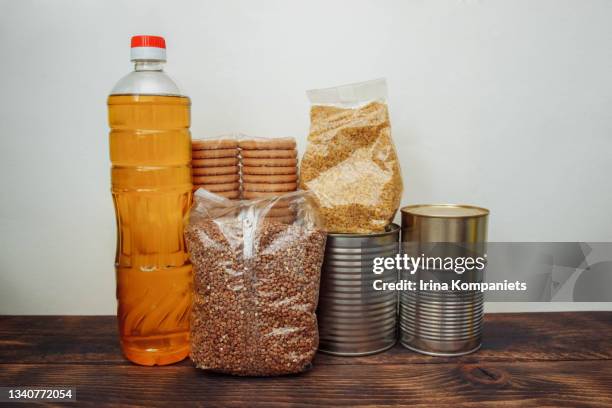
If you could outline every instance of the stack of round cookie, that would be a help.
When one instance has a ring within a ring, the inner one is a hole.
[[[192,164],[193,186],[194,190],[201,188],[230,199],[236,199],[240,198],[240,181],[238,140],[228,139],[192,140]]]
[[[242,195],[244,199],[252,199],[266,197],[273,197],[297,190],[297,156],[296,143],[293,138],[282,138],[280,139],[253,139],[243,140],[239,142],[242,170],[243,191]],[[281,200],[268,214],[268,218],[276,218],[280,221],[291,221],[294,216],[293,210],[283,205]]]

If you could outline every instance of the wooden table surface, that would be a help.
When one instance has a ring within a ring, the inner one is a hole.
[[[46,316],[0,316],[0,386],[76,386],[78,405],[112,404],[149,406],[158,404],[217,406],[375,406],[555,406],[612,406],[612,312],[580,312],[573,313],[486,314],[483,348],[475,354],[457,358],[445,358],[422,356],[398,346],[384,353],[368,357],[344,358],[318,354],[312,371],[299,375],[268,378],[242,378],[204,372],[193,367],[189,360],[166,367],[139,367],[125,360],[119,351],[115,317]]]

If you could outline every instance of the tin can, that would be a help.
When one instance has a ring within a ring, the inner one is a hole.
[[[403,291],[400,295],[399,318],[401,344],[409,349],[425,354],[437,356],[457,356],[471,353],[481,348],[484,311],[484,297],[481,291],[417,289],[413,291]],[[452,258],[461,257],[485,257],[489,210],[476,206],[444,204],[445,205],[415,205],[402,208],[402,236],[403,252],[409,252],[413,256]],[[459,276],[454,272],[442,269],[416,271],[416,273],[402,270],[401,279],[420,281],[449,282]],[[483,282],[485,268],[464,273],[459,277],[462,282]]]
[[[389,349],[396,343],[397,333],[397,318],[398,296],[396,291],[374,290],[374,280],[390,283],[398,280],[397,269],[387,270],[377,276],[373,272],[373,260],[378,257],[394,257],[398,254],[400,229],[398,225],[392,224],[383,233],[365,234],[328,234],[322,271],[319,304],[317,315],[319,324],[320,351],[330,354],[344,356],[360,356],[373,354]]]

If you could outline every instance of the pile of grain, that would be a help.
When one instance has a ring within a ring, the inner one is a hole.
[[[392,139],[387,105],[379,102],[373,102],[357,108],[343,108],[330,106],[316,105],[311,107],[311,125],[307,149],[302,159],[300,171],[300,187],[315,192],[327,230],[336,233],[367,233],[384,231],[385,227],[391,223],[399,206],[402,192],[402,183],[399,163]]]
[[[198,368],[239,375],[277,375],[300,372],[309,368],[318,346],[318,335],[316,314],[320,273],[327,234],[319,228],[302,223],[288,224],[266,219],[253,223],[240,217],[226,216],[217,219],[198,213],[196,209],[186,230],[186,238],[194,271],[194,301],[191,323],[191,358]],[[244,230],[254,227],[254,239],[246,239]]]

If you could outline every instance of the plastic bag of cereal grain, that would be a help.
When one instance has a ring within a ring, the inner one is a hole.
[[[318,332],[316,314],[320,276],[326,238],[312,193],[303,191],[247,201],[230,200],[201,189],[194,193],[195,203],[185,235],[194,272],[194,300],[191,317],[191,359],[198,368],[238,375],[268,376],[302,372],[309,368],[318,346]]]
[[[307,92],[311,105],[311,124],[307,148],[301,162],[300,175],[300,187],[315,193],[328,231],[338,233],[362,233],[381,232],[391,223],[399,206],[403,187],[399,162],[392,138],[386,98],[386,83],[384,79]]]

